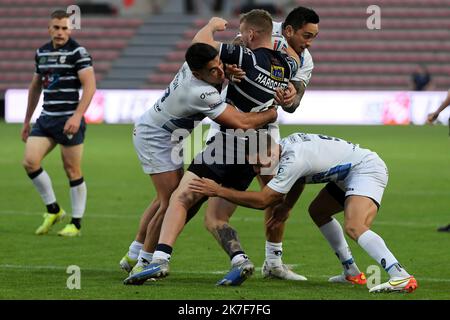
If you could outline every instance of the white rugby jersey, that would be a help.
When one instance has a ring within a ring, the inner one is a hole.
[[[186,61],[177,73],[161,98],[139,118],[138,122],[147,124],[151,126],[164,129],[170,133],[177,129],[185,129],[191,132],[198,123],[206,117],[214,119],[226,110],[227,105],[222,98],[218,89],[207,83],[196,78],[192,73]]]
[[[314,65],[312,56],[307,48],[302,53],[300,57],[301,62],[299,68],[294,76],[291,80],[296,81],[301,81],[307,86],[311,78],[312,72]],[[286,51],[287,43],[282,34],[282,22],[273,22],[272,39],[272,43],[274,46],[274,50]]]
[[[344,180],[347,176],[353,167],[362,162],[363,158],[370,154],[377,155],[370,150],[361,148],[356,144],[337,138],[316,134],[295,133],[281,140],[280,143],[282,149],[280,161],[277,169],[277,173],[267,186],[277,192],[284,194],[288,193],[294,184],[299,180],[305,183],[323,183],[331,181],[336,182]]]

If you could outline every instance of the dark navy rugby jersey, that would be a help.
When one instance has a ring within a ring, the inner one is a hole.
[[[36,51],[35,60],[36,67],[35,72],[41,76],[44,94],[43,113],[50,115],[65,115],[74,113],[79,101],[79,90],[82,86],[78,76],[78,71],[88,67],[92,66],[92,59],[87,50],[72,39],[69,39],[67,43],[62,47],[55,49],[50,41]]]
[[[226,98],[227,102],[235,106],[242,111],[246,112],[259,111],[264,109],[272,105],[274,101],[275,91],[277,87],[287,88],[289,81],[297,72],[298,65],[295,59],[287,55],[280,52],[265,48],[260,48],[253,50],[240,46],[228,44],[221,44],[220,51],[220,57],[223,62],[229,64],[235,64],[246,72],[245,78],[239,83],[229,82]]]

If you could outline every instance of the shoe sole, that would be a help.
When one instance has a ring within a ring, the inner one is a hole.
[[[48,234],[48,233],[55,224],[61,221],[65,218],[66,214],[65,211],[61,216],[55,219],[54,221],[50,226],[45,232],[39,232],[41,233],[35,232],[36,235],[43,235]]]
[[[166,277],[169,273],[168,271],[160,271],[157,273],[153,274],[149,273],[150,272],[146,273],[145,272],[146,271],[141,272],[135,276],[131,276],[125,279],[124,282],[125,285],[140,285],[144,284],[147,280],[153,279],[154,280]]]
[[[217,286],[238,286],[240,285],[251,276],[254,272],[254,267],[250,268],[242,269],[239,275],[240,278],[236,280],[235,280],[234,284],[232,281],[226,279],[227,274],[223,279],[216,283]]]
[[[410,293],[414,292],[417,288],[417,285],[411,284],[409,284],[403,288],[397,288],[399,289],[391,288],[385,288],[373,291],[370,293]]]

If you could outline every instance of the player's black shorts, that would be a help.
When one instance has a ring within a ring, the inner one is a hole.
[[[326,184],[325,188],[332,197],[333,197],[343,208],[345,203],[346,197],[345,192],[337,185],[333,182],[330,182]],[[374,199],[370,198],[375,204],[379,210],[380,204],[376,201]]]
[[[196,156],[187,170],[199,176],[211,179],[224,186],[236,189],[242,191],[246,190],[256,175],[252,165],[248,164],[245,158],[245,148],[238,149],[238,146],[243,147],[242,141],[232,138],[228,141],[228,146],[222,138],[226,139],[223,133],[217,133],[214,137],[207,142],[207,146],[204,151]],[[212,158],[207,157],[211,154]]]
[[[197,176],[211,179],[224,186],[225,187],[233,188],[240,191],[245,191],[249,186],[256,175],[254,171],[252,166],[247,164],[197,164],[193,162],[188,168],[187,170],[197,175]]]
[[[71,116],[50,116],[41,114],[33,126],[31,130],[30,136],[34,136],[47,137],[51,138],[57,143],[62,145],[69,146],[78,145],[83,143],[85,135],[86,125],[84,117],[82,119],[78,132],[71,137],[69,137],[63,133],[63,130],[66,122]]]

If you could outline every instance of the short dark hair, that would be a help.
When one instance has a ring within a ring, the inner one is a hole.
[[[310,23],[314,24],[318,24],[320,21],[318,14],[312,9],[300,6],[291,11],[286,18],[283,24],[283,28],[286,28],[286,26],[291,25],[295,31],[301,28],[306,24]]]
[[[63,10],[58,9],[51,13],[51,19],[59,19],[70,18],[71,14],[70,14]]]
[[[195,43],[188,48],[185,55],[185,59],[189,67],[193,71],[197,71],[203,68],[212,60],[218,55],[218,51],[210,45],[205,43]]]

